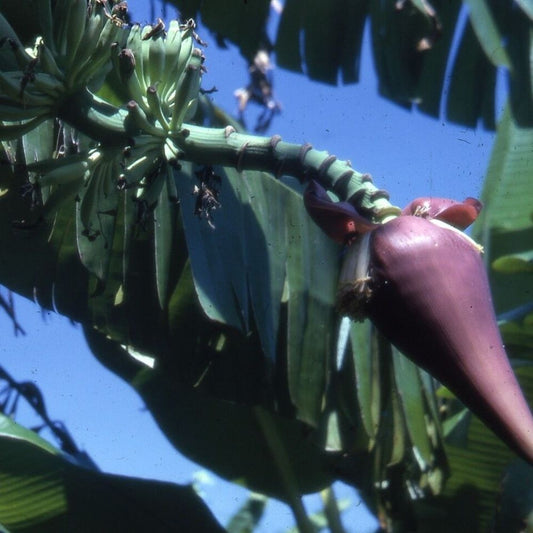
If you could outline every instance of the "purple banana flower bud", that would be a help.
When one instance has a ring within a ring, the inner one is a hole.
[[[349,228],[351,235],[357,235],[347,250],[340,276],[338,299],[339,311],[356,319],[368,316],[379,330],[408,357],[444,384],[514,451],[533,464],[533,418],[507,358],[494,314],[487,275],[480,255],[481,247],[456,228],[463,228],[475,219],[481,208],[479,201],[470,198],[461,203],[443,199],[420,199],[413,202],[403,211],[403,215],[381,225],[359,224],[360,214],[353,218],[353,226],[346,222],[347,208],[343,204],[341,214],[334,212],[331,225],[326,215],[335,211],[335,203],[320,193],[321,186],[314,184],[304,196],[305,204],[311,215],[329,235],[340,241],[338,230]]]

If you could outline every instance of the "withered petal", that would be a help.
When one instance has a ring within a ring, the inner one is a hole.
[[[331,200],[323,187],[315,181],[311,179],[304,193],[304,204],[309,214],[315,223],[332,239],[341,244],[345,244],[350,237],[358,233],[364,233],[380,226],[371,222],[359,214],[352,204],[345,202],[335,202]]]

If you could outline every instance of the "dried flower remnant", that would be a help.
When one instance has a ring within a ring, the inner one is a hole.
[[[340,277],[337,302],[340,312],[358,320],[367,316],[382,333],[407,356],[444,384],[512,449],[533,464],[533,417],[507,358],[494,314],[489,284],[481,256],[481,247],[461,231],[474,220],[481,209],[481,203],[469,197],[462,203],[440,198],[423,198],[415,200],[404,209],[401,216],[382,224],[375,224],[362,217],[350,204],[333,202],[319,185],[312,182],[303,198],[311,216],[329,236],[340,242],[348,242]]]
[[[213,166],[207,165],[195,173],[200,185],[195,185],[193,189],[193,193],[196,197],[194,214],[201,219],[205,218],[212,229],[216,229],[213,220],[213,211],[222,206],[218,200],[220,189],[221,178],[214,171]]]

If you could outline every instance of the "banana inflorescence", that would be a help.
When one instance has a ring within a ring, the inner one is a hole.
[[[113,214],[113,204],[122,190],[133,201],[129,204],[149,207],[149,212],[162,219],[166,205],[157,213],[157,205],[164,197],[167,203],[176,198],[173,170],[180,157],[179,143],[185,132],[183,123],[191,120],[196,110],[204,59],[203,52],[194,44],[206,45],[196,35],[194,21],[181,22],[174,20],[166,26],[160,18],[154,25],[128,24],[126,3],[108,0],[56,0],[52,9],[52,1],[38,2],[36,8],[43,32],[35,39],[33,47],[25,49],[6,19],[0,13],[0,44],[4,47],[0,59],[0,141],[21,138],[45,120],[59,118],[90,138],[79,153],[32,162],[27,165],[30,186],[38,192],[46,216],[48,202],[57,205],[57,199],[75,198],[79,249],[81,238],[96,239],[99,234],[98,226],[103,212]],[[6,54],[11,47],[10,63],[1,60]],[[109,93],[114,93],[114,102],[105,101]],[[122,100],[122,105],[116,106],[117,94]]]
[[[3,46],[11,46],[18,67],[16,71],[0,71],[0,139],[14,139],[27,133],[43,120],[56,116],[61,101],[77,91],[87,91],[87,85],[93,91],[90,108],[86,110],[85,117],[100,128],[123,128],[133,140],[128,150],[128,160],[121,166],[120,181],[131,187],[140,186],[144,195],[147,177],[159,169],[165,174],[162,164],[175,164],[180,154],[175,138],[179,137],[183,122],[191,119],[195,112],[203,67],[204,55],[194,44],[200,41],[195,32],[195,23],[191,20],[183,24],[176,20],[171,21],[167,29],[160,18],[155,25],[127,25],[126,20],[126,2],[112,3],[106,0],[56,0],[54,9],[40,5],[43,21],[49,21],[48,27],[43,29],[43,36],[48,36],[48,43],[39,35],[32,49],[25,49],[6,20],[0,14],[0,38]],[[62,184],[69,175],[74,181],[82,175],[89,180],[96,152],[87,152],[85,161],[58,160],[51,170],[43,173],[39,169],[49,169],[50,161],[38,162],[30,166],[29,170],[41,173],[40,184],[47,187],[55,183]],[[127,96],[121,108],[112,107],[98,96],[98,90],[112,69]],[[95,143],[94,150],[106,151],[105,142]],[[112,176],[116,183],[120,176]]]
[[[84,87],[95,78],[105,76],[109,70],[110,49],[111,43],[120,38],[120,28],[125,24],[120,16],[111,12],[106,1],[68,0],[58,0],[52,13],[50,2],[39,2],[36,8],[39,15],[45,10],[50,16],[42,16],[42,36],[38,36],[31,48],[24,48],[7,20],[0,13],[0,45],[11,48],[18,68],[13,70],[0,65],[0,88],[2,95],[0,102],[0,136],[14,138],[25,134],[28,128],[23,122],[41,117],[41,121],[56,116],[58,108],[66,95]]]

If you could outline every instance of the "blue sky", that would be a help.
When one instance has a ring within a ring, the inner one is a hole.
[[[373,175],[376,185],[389,191],[393,202],[401,207],[417,196],[440,196],[462,199],[468,196],[479,196],[494,137],[493,133],[470,130],[404,110],[378,97],[368,38],[364,41],[361,84],[335,88],[308,81],[304,76],[279,70],[274,73],[276,98],[282,103],[283,111],[274,121],[268,134],[279,133],[285,140],[298,143],[311,142],[314,147],[327,150],[341,158],[350,159],[354,168]],[[130,388],[99,364],[88,350],[79,327],[74,326],[66,319],[19,298],[16,302],[17,315],[28,335],[14,337],[9,319],[0,312],[0,364],[17,380],[33,380],[43,392],[50,417],[64,422],[79,446],[87,451],[103,471],[188,484],[201,467],[187,461],[169,444],[157,428],[139,398]],[[210,33],[200,28],[201,37],[211,44],[205,51],[208,71],[204,78],[204,87],[217,86],[213,100],[231,114],[237,113],[233,91],[247,83],[246,65],[236,50],[219,51]],[[203,484],[206,500],[223,525],[246,496],[245,490],[228,485],[213,476],[214,485]],[[375,523],[361,505],[355,492],[342,488],[338,493],[351,498],[352,506],[345,522],[347,531],[362,533],[373,531]],[[264,533],[282,531],[294,524],[289,507],[271,502],[259,531]],[[141,0],[129,1],[135,20],[149,22],[149,3]],[[315,510],[319,504],[317,498],[311,500],[310,509]],[[27,414],[21,420],[31,421]]]

